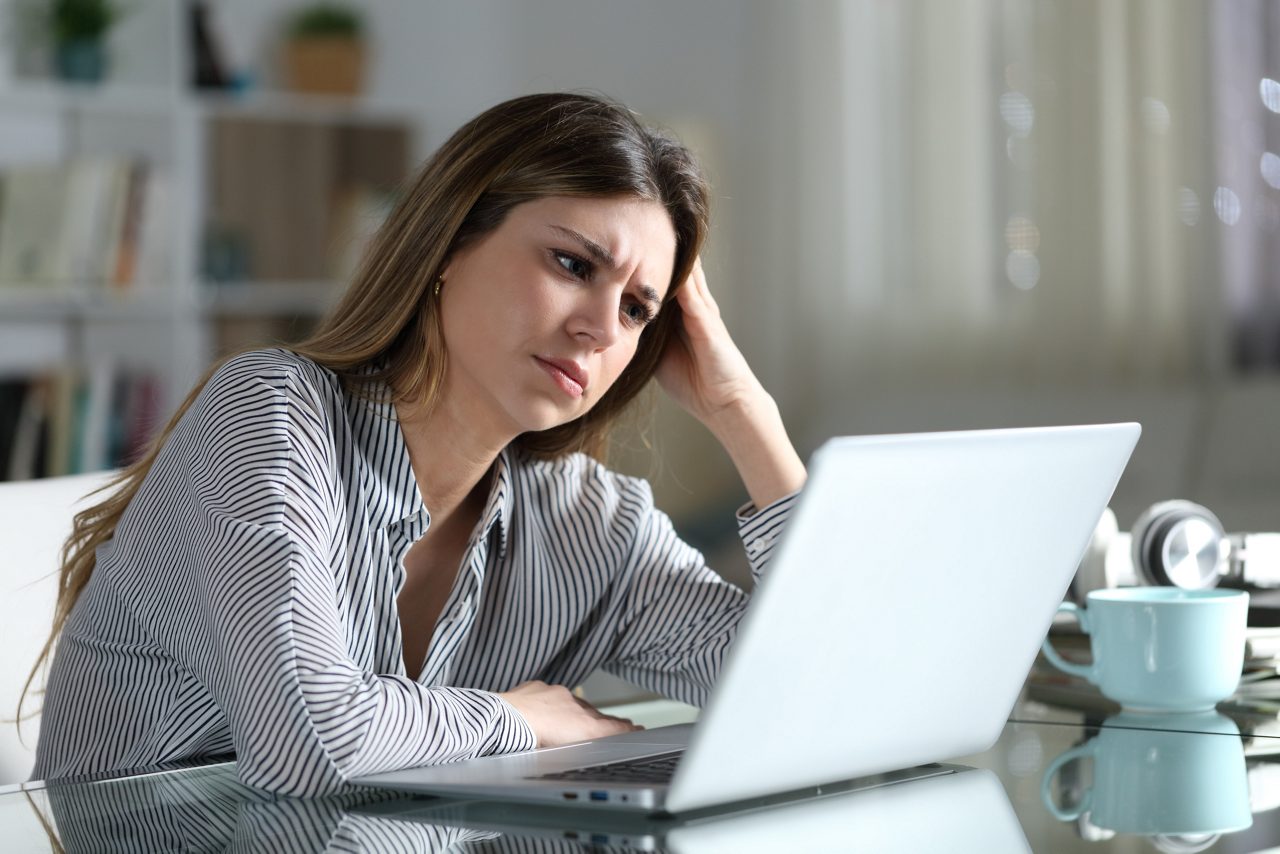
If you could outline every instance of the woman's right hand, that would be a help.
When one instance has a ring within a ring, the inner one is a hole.
[[[531,726],[537,739],[537,747],[553,747],[586,740],[600,738],[644,729],[629,720],[603,714],[587,702],[573,695],[568,688],[558,685],[549,685],[540,681],[530,681],[519,685],[509,691],[498,695],[517,710]]]

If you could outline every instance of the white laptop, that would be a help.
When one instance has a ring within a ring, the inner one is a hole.
[[[716,686],[696,724],[666,727],[565,746],[370,775],[352,780],[361,785],[441,795],[550,802],[577,806],[682,814],[742,801],[820,791],[823,785],[982,752],[996,741],[1096,525],[1139,437],[1139,424],[1120,424],[835,438],[822,446],[810,460],[809,479],[765,576],[757,587]]]

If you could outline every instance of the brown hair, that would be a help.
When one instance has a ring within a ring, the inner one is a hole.
[[[629,109],[592,95],[551,93],[515,98],[491,108],[464,125],[426,162],[372,242],[349,288],[312,336],[289,348],[334,372],[358,393],[369,383],[385,382],[400,403],[429,408],[438,401],[446,358],[436,301],[430,298],[434,282],[456,249],[495,230],[514,206],[546,196],[627,196],[657,202],[668,211],[676,235],[676,257],[664,307],[642,333],[632,362],[591,410],[568,424],[517,437],[512,446],[536,457],[555,457],[579,451],[603,458],[611,424],[652,378],[667,342],[679,328],[680,314],[673,297],[690,272],[708,230],[708,187],[691,153],[675,139],[643,125]],[[193,389],[146,452],[107,487],[108,497],[75,516],[73,531],[63,550],[53,628],[25,684],[19,709],[94,568],[96,548],[113,537],[120,518],[138,490],[168,436],[222,362],[217,363]]]

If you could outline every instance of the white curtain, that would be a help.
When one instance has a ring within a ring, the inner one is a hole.
[[[1271,0],[1217,0],[1210,5],[1213,57],[1211,125],[1215,150],[1214,170],[1218,180],[1213,196],[1214,212],[1228,227],[1223,229],[1222,282],[1232,327],[1231,356],[1234,367],[1242,370],[1271,369],[1280,365],[1280,179],[1280,53],[1280,6]]]
[[[774,62],[791,62],[795,107],[774,126],[779,152],[796,152],[795,185],[778,192],[774,225],[791,239],[790,257],[775,264],[770,305],[788,328],[805,330],[803,345],[779,349],[789,376],[810,376],[815,382],[791,391],[792,407],[826,406],[828,397],[879,385],[918,386],[1168,383],[1194,382],[1220,369],[1225,345],[1216,247],[1224,224],[1214,215],[1215,169],[1210,122],[1210,11],[1205,4],[1164,0],[828,0],[790,5],[773,20],[780,42]],[[801,280],[775,287],[789,273]]]

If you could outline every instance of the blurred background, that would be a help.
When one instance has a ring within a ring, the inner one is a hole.
[[[15,479],[111,467],[128,459],[219,353],[248,344],[285,341],[304,332],[330,304],[405,178],[461,123],[497,101],[538,90],[589,89],[618,99],[679,135],[700,153],[715,186],[714,228],[706,259],[713,289],[742,349],[779,402],[802,455],[835,434],[1139,419],[1145,435],[1112,503],[1124,528],[1151,502],[1180,496],[1206,503],[1230,530],[1280,530],[1280,240],[1280,4],[1258,0],[646,0],[469,0],[465,3],[369,0],[340,7],[289,0],[61,0],[0,0],[0,476]],[[698,425],[654,396],[657,412],[625,430],[615,459],[624,469],[653,477],[659,503],[731,578],[746,573],[731,514],[745,494],[725,456]]]

